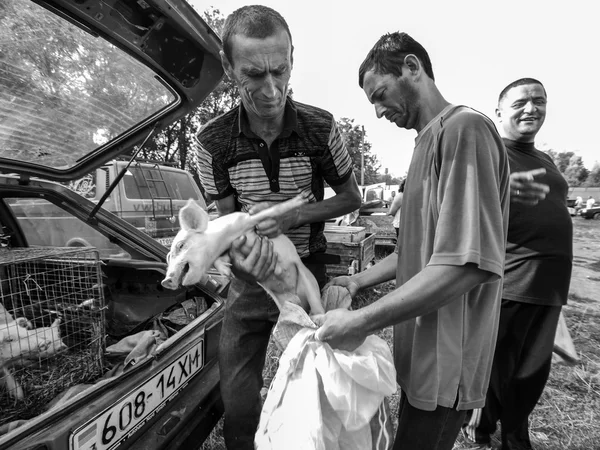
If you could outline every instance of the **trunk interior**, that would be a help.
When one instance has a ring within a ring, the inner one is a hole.
[[[61,404],[99,381],[135,371],[138,364],[148,358],[158,346],[167,340],[177,341],[180,331],[192,324],[200,328],[219,308],[219,296],[196,287],[173,290],[164,289],[160,283],[164,276],[164,263],[133,259],[101,259],[97,250],[84,247],[16,247],[6,244],[0,250],[0,435]],[[2,223],[2,234],[5,243],[18,231]]]

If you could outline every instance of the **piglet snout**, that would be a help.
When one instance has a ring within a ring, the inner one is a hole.
[[[167,276],[161,283],[162,286],[168,289],[174,290],[178,287],[173,278],[174,277]]]

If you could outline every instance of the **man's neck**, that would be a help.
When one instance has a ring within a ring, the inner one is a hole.
[[[248,112],[248,121],[252,132],[262,139],[270,146],[275,139],[280,135],[283,130],[284,124],[284,110],[280,115],[274,118],[269,118],[267,119],[258,117]]]
[[[535,141],[535,135],[531,136],[527,135],[528,136],[520,135],[513,135],[501,129],[500,132],[501,137],[505,139],[511,140],[519,143],[526,144],[533,144]]]
[[[429,88],[421,99],[421,108],[418,123],[415,129],[419,133],[430,122],[450,104],[441,94],[433,82],[429,85]]]

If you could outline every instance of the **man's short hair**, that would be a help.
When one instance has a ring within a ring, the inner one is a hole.
[[[500,107],[501,102],[506,96],[509,91],[514,88],[519,86],[533,84],[537,84],[541,86],[547,98],[547,94],[544,85],[539,81],[535,79],[531,78],[521,78],[511,83],[504,88],[500,93],[498,99],[498,107]]]
[[[372,70],[377,74],[391,74],[397,76],[402,76],[402,65],[406,56],[413,53],[421,62],[427,75],[435,81],[431,61],[427,52],[423,46],[406,33],[402,32],[396,32],[383,35],[377,42],[369,52],[359,69],[359,86],[363,88],[364,77],[367,72]]]
[[[236,10],[227,17],[224,24],[222,36],[223,51],[229,62],[233,64],[232,57],[231,40],[232,36],[239,34],[250,38],[263,39],[275,35],[278,31],[282,29],[286,31],[292,45],[292,37],[287,23],[283,17],[276,11],[271,8],[261,5],[247,5]]]

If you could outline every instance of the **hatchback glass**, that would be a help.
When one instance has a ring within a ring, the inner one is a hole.
[[[0,157],[29,162],[37,165],[59,169],[67,169],[74,166],[80,160],[177,101],[177,97],[159,80],[151,70],[105,40],[85,31],[34,3],[24,0],[0,0]],[[121,13],[111,8],[105,13],[110,14]]]

